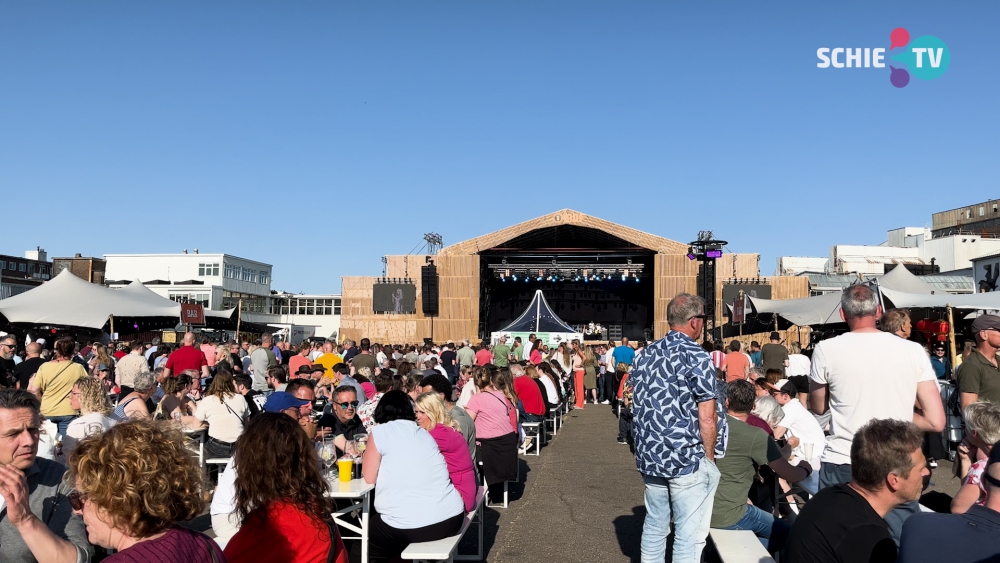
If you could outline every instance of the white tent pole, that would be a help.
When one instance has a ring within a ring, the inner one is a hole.
[[[536,331],[539,331],[540,323],[540,314],[541,296],[537,294],[542,294],[541,290],[540,290],[536,290],[536,326],[535,324]]]

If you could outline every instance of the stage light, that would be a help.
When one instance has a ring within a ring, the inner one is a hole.
[[[706,258],[713,258],[711,259],[721,258],[721,257],[723,253],[721,249],[717,249],[719,250],[707,250],[705,253]]]
[[[535,281],[539,281],[539,282],[543,280],[543,278],[540,274],[538,277],[537,275],[537,280]]]
[[[622,277],[622,281],[627,281],[628,275],[626,274],[624,274],[620,277]]]
[[[639,276],[637,274],[634,278],[634,279],[635,282],[639,282],[640,280]]]
[[[512,277],[513,281],[517,281],[517,279],[518,279],[516,274],[515,273]]]
[[[687,258],[690,260],[695,260],[697,257],[692,246],[689,246],[687,254]]]

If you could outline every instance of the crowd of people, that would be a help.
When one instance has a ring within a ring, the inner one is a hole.
[[[475,505],[480,481],[495,501],[518,472],[518,454],[531,446],[521,424],[541,421],[564,403],[609,402],[615,394],[598,390],[616,376],[605,367],[633,349],[584,346],[577,342],[549,346],[534,337],[474,345],[467,341],[436,346],[379,345],[368,340],[306,342],[294,348],[265,334],[254,342],[215,342],[187,333],[175,349],[155,339],[116,345],[81,344],[69,338],[28,343],[19,362],[11,360],[19,345],[11,335],[0,341],[11,363],[0,399],[0,494],[7,509],[0,518],[0,541],[6,561],[197,561],[357,561],[361,552],[357,541],[342,541],[330,515],[338,503],[324,495],[333,477],[319,456],[324,447],[334,447],[336,455],[361,458],[363,479],[375,485],[368,554],[372,561],[394,561],[411,542],[432,541],[456,534]],[[208,479],[192,450],[191,432],[205,430],[205,457],[230,460],[214,479]],[[207,510],[211,517],[213,539],[179,525]]]
[[[68,338],[19,346],[11,335],[0,340],[0,487],[0,544],[6,561],[78,561],[358,561],[359,542],[342,540],[330,514],[339,507],[327,494],[332,468],[320,459],[325,447],[361,462],[360,478],[375,485],[369,536],[371,561],[394,561],[409,544],[454,536],[475,504],[480,482],[495,501],[518,472],[518,456],[532,444],[522,425],[542,421],[563,405],[611,404],[618,416],[618,443],[630,446],[643,482],[646,513],[640,548],[643,562],[663,562],[671,532],[674,562],[699,561],[711,528],[752,531],[767,550],[784,561],[930,561],[945,554],[954,561],[977,561],[1000,556],[1000,448],[992,448],[1000,437],[1000,317],[981,315],[970,326],[974,343],[954,368],[939,351],[910,340],[910,319],[905,311],[882,312],[875,294],[868,286],[853,286],[844,291],[841,309],[849,331],[804,349],[774,333],[767,344],[698,344],[705,316],[701,298],[681,293],[667,307],[669,334],[654,343],[545,342],[535,337],[421,346],[321,341],[292,346],[264,334],[253,342],[215,342],[187,333],[175,349],[156,340],[116,345],[80,344]],[[963,486],[941,513],[927,513],[919,503],[932,462],[950,455],[942,430],[956,413],[965,436],[950,449]],[[191,449],[190,433],[204,429],[206,457],[230,459],[215,479],[207,479]],[[211,517],[213,539],[179,525],[207,510]]]
[[[667,307],[669,334],[637,352],[624,377],[619,437],[633,444],[637,466],[644,480],[646,513],[641,542],[642,562],[663,562],[669,533],[673,533],[672,562],[699,562],[711,528],[752,531],[769,552],[781,561],[826,563],[862,561],[1000,561],[1000,452],[992,447],[1000,435],[1000,370],[996,359],[1000,343],[1000,316],[980,315],[971,324],[972,345],[954,370],[937,343],[921,344],[911,338],[911,321],[906,310],[882,311],[876,292],[866,285],[845,288],[840,310],[849,330],[804,350],[797,342],[786,348],[775,331],[765,346],[753,341],[747,351],[740,342],[698,344],[705,317],[704,300],[689,294],[677,295]],[[955,448],[956,469],[964,484],[956,496],[935,512],[919,504],[932,468],[949,454],[948,440],[942,433],[951,418],[966,432]]]

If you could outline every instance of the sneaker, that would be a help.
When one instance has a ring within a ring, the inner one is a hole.
[[[604,400],[606,401],[603,401],[599,404],[603,404],[606,405],[610,404],[610,401],[608,400]]]
[[[937,468],[938,467],[938,463],[934,459],[930,459],[932,460],[929,460],[929,467],[933,468]]]
[[[626,444],[628,443],[627,440],[618,439],[617,442],[619,444]]]

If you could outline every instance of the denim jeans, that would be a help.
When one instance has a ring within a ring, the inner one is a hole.
[[[747,505],[747,510],[738,522],[722,529],[731,530],[752,530],[767,550],[772,553],[778,552],[784,547],[791,525],[788,521],[777,519],[771,514],[752,505]]]
[[[56,425],[57,425],[58,435],[65,436],[69,424],[79,416],[77,415],[64,415],[62,416],[50,416],[45,418]]]
[[[845,484],[851,482],[852,477],[850,464],[834,464],[822,461],[821,465],[819,479],[819,490],[838,484]]]
[[[668,479],[644,474],[646,515],[641,540],[641,563],[662,563],[665,559],[667,539],[673,514],[674,528],[672,563],[698,563],[705,545],[709,529],[715,493],[720,479],[720,473],[715,464],[704,459],[699,462],[698,470],[690,474]]]

